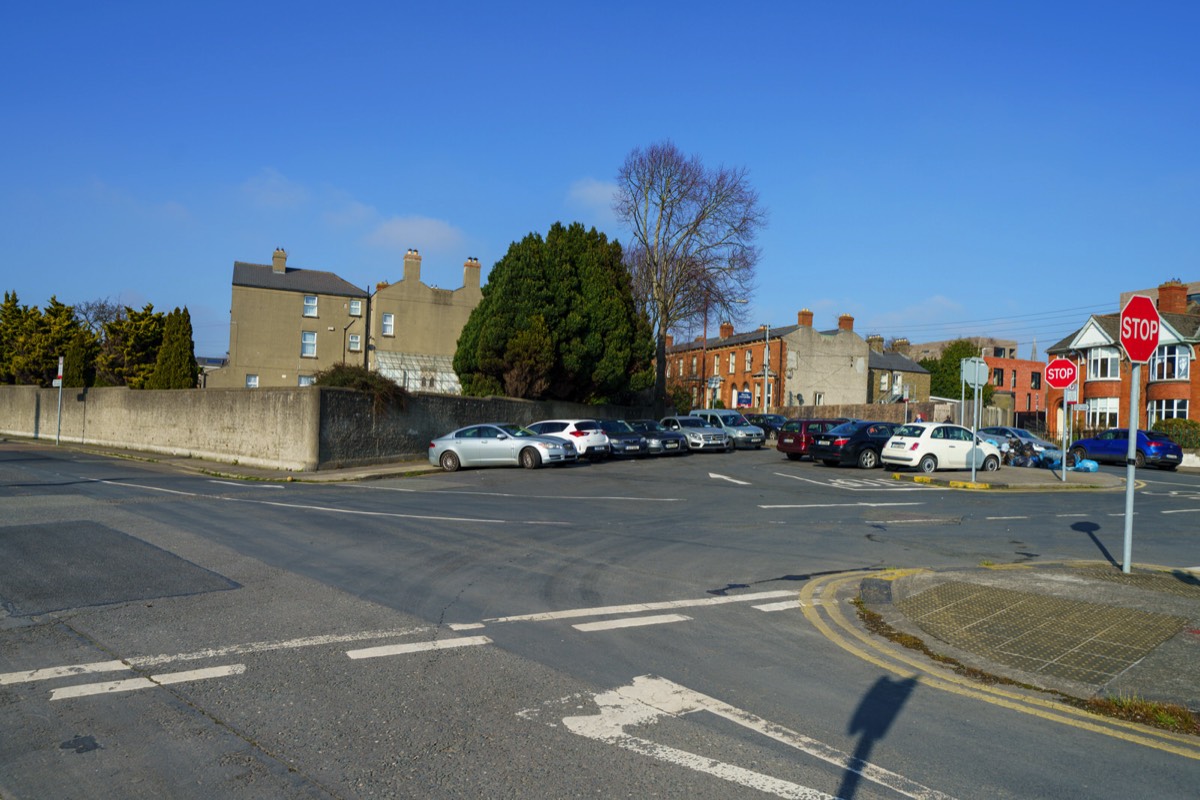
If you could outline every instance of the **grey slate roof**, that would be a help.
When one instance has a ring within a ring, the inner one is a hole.
[[[1166,313],[1160,315],[1164,322],[1172,327],[1186,341],[1194,343],[1200,342],[1200,314],[1184,314]],[[1112,340],[1115,346],[1120,340],[1120,313],[1115,314],[1093,315],[1088,319],[1095,322]],[[1081,327],[1045,350],[1049,354],[1059,355],[1071,351],[1070,343],[1082,329]]]
[[[274,273],[272,266],[240,262],[234,262],[233,285],[312,294],[319,294],[363,298],[368,297],[368,292],[348,282],[331,272],[288,267],[284,273]]]
[[[718,337],[709,338],[703,346],[699,340],[674,344],[666,351],[670,353],[687,352],[693,350],[699,350],[702,346],[706,349],[718,349],[724,347],[756,342],[762,342],[766,334],[764,330],[756,330],[751,332],[738,334],[723,339]],[[794,325],[770,328],[770,339],[782,338],[795,331],[800,326]]]
[[[928,370],[904,355],[894,352],[877,352],[873,350],[869,352],[868,369],[888,370],[894,372],[906,372],[922,374],[928,374]]]

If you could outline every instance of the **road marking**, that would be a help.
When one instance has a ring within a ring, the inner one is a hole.
[[[141,677],[109,682],[85,684],[51,690],[50,701],[117,692],[132,691],[179,683],[243,674],[246,668],[242,663],[227,666]]]
[[[1029,519],[1029,516],[989,516],[984,518],[987,520],[1020,520]]]
[[[647,675],[635,678],[631,684],[593,696],[600,713],[589,716],[563,717],[562,724],[573,733],[779,797],[803,800],[836,800],[832,796],[815,789],[631,735],[625,728],[645,725],[665,716],[677,718],[700,711],[710,713],[880,785],[907,797],[923,800],[953,800],[950,796],[917,783],[903,776],[867,762],[812,738],[662,678]]]
[[[651,611],[697,607],[754,601],[794,596],[796,590],[779,590],[756,593],[681,600],[576,609],[485,619],[484,623],[521,622],[528,621],[537,622],[593,616],[625,615]]]
[[[470,630],[481,629],[487,627],[482,623],[453,623],[448,625],[449,628],[454,631]]]
[[[1179,509],[1175,510],[1164,510],[1160,512],[1164,514],[1185,513],[1196,513],[1200,512],[1200,509]]]
[[[1063,514],[1056,514],[1055,517],[1058,518],[1075,518],[1088,517],[1092,515],[1085,513],[1065,513]]]
[[[803,504],[758,505],[758,507],[764,509],[789,509],[822,508],[867,507],[882,507],[923,505],[923,502],[880,502],[876,503],[866,502],[858,502],[854,503]]]
[[[710,472],[708,477],[714,479],[720,479],[739,485],[750,485],[750,482],[738,480],[728,476]]]
[[[801,604],[798,599],[779,602],[752,606],[752,608],[765,612],[771,612],[794,609],[800,608]]]
[[[954,521],[952,518],[928,518],[926,519],[905,519],[883,520],[870,520],[868,524],[885,525],[900,524],[904,523],[908,524],[917,523],[944,523]]]
[[[213,479],[209,479],[209,483],[234,486],[241,488],[283,489],[287,488],[280,484],[276,484],[259,482],[244,482],[226,481]]]
[[[809,483],[820,486],[843,489],[847,491],[929,491],[937,488],[932,486],[910,485],[896,485],[894,481],[867,478],[861,479],[854,479],[832,478],[828,480],[816,480],[788,473],[775,472],[776,476]],[[858,487],[857,483],[864,483],[869,485]]]
[[[576,624],[571,627],[583,632],[587,632],[674,623],[678,622],[689,621],[693,618],[683,615],[675,614],[640,617],[629,617],[618,619]]]
[[[408,654],[418,652],[449,649],[490,644],[492,640],[484,636],[444,639],[425,642],[380,646],[371,648],[347,651],[346,655],[352,659],[361,659]]]
[[[207,659],[246,654],[376,639],[392,638],[417,634],[427,634],[436,629],[426,626],[413,628],[367,631],[344,634],[322,635],[275,641],[262,641],[208,649],[186,653],[133,657],[122,660],[106,661],[0,674],[0,685],[53,679],[89,673],[118,671],[136,668],[147,668],[175,662]]]
[[[416,494],[461,495],[511,498],[522,499],[573,500],[598,500],[607,501],[667,503],[681,502],[683,498],[608,496],[532,495],[502,492],[492,492],[457,490],[416,489],[400,487],[365,485],[352,482],[340,482],[338,486],[371,490],[411,493]]]

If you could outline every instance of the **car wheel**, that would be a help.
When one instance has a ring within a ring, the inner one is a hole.
[[[984,459],[983,466],[983,470],[989,472],[997,471],[1000,467],[999,459],[994,456],[989,455]]]
[[[935,456],[931,455],[926,455],[919,461],[919,468],[923,473],[930,474],[936,471],[937,467],[937,460]]]
[[[797,453],[786,453],[787,458],[790,460],[797,461],[801,459],[801,455]]]
[[[1080,462],[1088,458],[1086,450],[1081,447],[1075,447],[1070,450],[1070,454],[1074,460],[1074,465],[1078,466]]]
[[[870,448],[866,448],[859,453],[858,460],[858,467],[865,469],[873,469],[879,465],[879,458],[877,453]]]
[[[822,459],[823,464],[828,467],[833,467],[838,466],[839,462],[835,459]]]
[[[526,469],[535,469],[541,466],[541,458],[534,448],[528,447],[520,451],[520,465]]]
[[[1145,468],[1145,456],[1143,452],[1137,450],[1135,457],[1135,464],[1136,468]]]
[[[452,472],[457,471],[460,467],[460,459],[453,451],[446,451],[440,457],[439,462],[442,469],[447,472]]]

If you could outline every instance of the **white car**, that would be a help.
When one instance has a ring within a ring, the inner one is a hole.
[[[908,424],[898,427],[880,452],[881,460],[885,465],[915,467],[926,473],[931,473],[939,469],[971,469],[973,460],[975,468],[993,472],[1001,467],[1001,454],[998,448],[972,434],[969,429],[953,424],[924,422]]]
[[[593,460],[607,458],[611,451],[610,439],[595,419],[558,419],[539,421],[527,426],[530,430],[539,435],[553,437],[573,443],[579,455]]]

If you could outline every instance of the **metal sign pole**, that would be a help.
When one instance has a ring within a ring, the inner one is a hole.
[[[1131,572],[1136,454],[1138,429],[1140,417],[1138,406],[1141,363],[1133,363],[1130,395],[1128,440],[1126,464],[1126,484],[1123,563],[1122,571],[1127,574]]]

